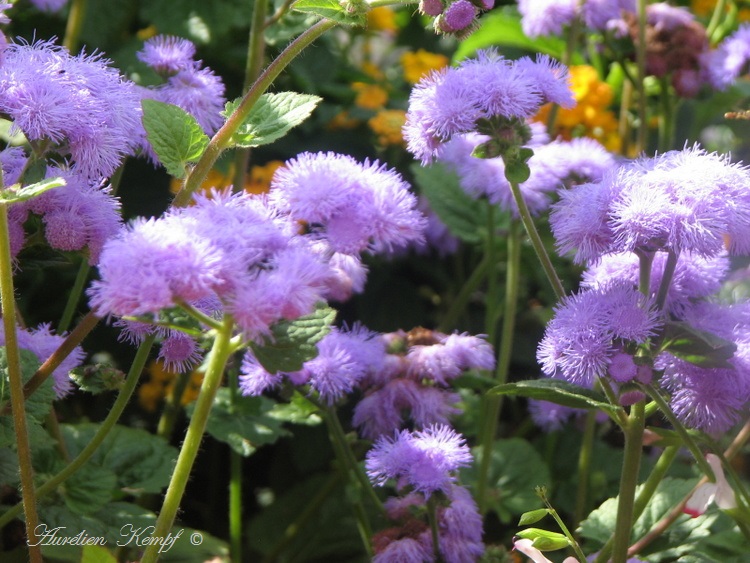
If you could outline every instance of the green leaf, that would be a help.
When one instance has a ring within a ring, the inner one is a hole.
[[[151,23],[161,34],[169,34],[187,38],[199,44],[205,44],[212,43],[216,44],[234,28],[247,28],[250,17],[251,5],[245,0],[150,0],[146,2],[140,2],[140,16],[143,21]],[[221,47],[228,51],[227,45],[223,43]],[[129,3],[131,10],[133,5]]]
[[[42,384],[25,402],[27,416],[32,423],[43,423],[50,410],[52,403],[56,397],[53,388],[53,377],[48,377]],[[10,390],[6,347],[2,346],[0,350],[0,403],[10,402]],[[20,349],[20,357],[22,381],[26,383],[34,374],[40,365],[40,361],[35,354],[27,350]],[[7,417],[0,417],[1,420]],[[12,430],[12,421],[10,425]]]
[[[549,509],[543,508],[523,513],[520,518],[518,525],[523,526],[533,524],[539,521],[545,517],[549,514]]]
[[[511,6],[506,6],[483,16],[479,21],[479,28],[467,38],[460,42],[453,58],[455,63],[473,55],[478,50],[493,46],[518,48],[534,53],[545,53],[555,58],[561,59],[566,50],[565,41],[556,37],[529,38],[523,31],[517,10]],[[583,59],[579,53],[574,52],[570,64],[583,64]]]
[[[265,397],[252,397],[236,396],[233,404],[230,390],[222,387],[218,392],[208,419],[207,430],[214,438],[228,444],[234,450],[241,455],[247,457],[254,453],[259,446],[273,443],[280,437],[291,434],[282,427],[283,421],[273,417],[269,414],[276,405],[274,401]],[[194,403],[187,407],[188,414],[191,418],[194,410]]]
[[[530,176],[530,169],[527,163],[522,160],[515,160],[507,159],[505,162],[505,176],[508,181],[516,184],[520,184],[526,181]]]
[[[736,344],[708,332],[697,329],[685,322],[677,321],[667,321],[661,349],[670,353],[679,358],[704,368],[730,368],[734,367],[728,362],[734,355],[737,348]]]
[[[177,178],[185,177],[187,163],[197,161],[203,153],[209,141],[208,137],[204,132],[194,117],[177,106],[145,98],[142,102],[143,112],[142,120],[149,141],[160,162],[164,165],[168,173]]]
[[[17,184],[4,190],[0,190],[0,201],[7,203],[14,203],[27,201],[36,197],[49,190],[62,186],[66,184],[65,180],[57,176],[56,178],[46,179],[33,184],[21,187]]]
[[[487,229],[487,207],[484,202],[473,199],[460,187],[458,177],[440,164],[434,164],[428,167],[423,167],[415,163],[411,168],[416,183],[419,187],[421,192],[428,200],[432,209],[445,224],[453,235],[468,243],[476,244],[483,240]],[[499,214],[497,227],[506,227],[507,216]]]
[[[562,534],[541,529],[535,528],[529,528],[518,532],[517,531],[516,536],[526,539],[533,539],[533,546],[542,551],[551,551],[566,548],[570,546],[570,542],[566,536]]]
[[[105,547],[97,545],[85,545],[82,549],[81,563],[117,563],[117,558],[108,550]]]
[[[110,470],[102,467],[86,464],[77,471],[60,487],[66,506],[73,512],[80,514],[91,514],[101,509],[112,500],[112,496],[117,484],[117,476]]]
[[[318,96],[288,92],[282,92],[273,94],[264,94],[253,107],[247,117],[237,131],[232,135],[230,143],[235,146],[247,148],[268,144],[284,136],[287,132],[307,119],[318,104],[323,99]],[[232,114],[239,105],[239,99],[227,103],[222,114],[225,118]]]
[[[312,13],[320,16],[346,25],[357,26],[364,26],[366,22],[366,13],[359,2],[340,2],[336,0],[298,0],[291,6],[295,10],[306,13]]]
[[[107,469],[117,476],[116,486],[130,494],[160,493],[169,481],[178,451],[161,438],[143,430],[117,425],[109,433],[88,463]],[[85,423],[76,425],[60,425],[70,455],[75,457],[90,441],[100,425],[91,423]]]
[[[505,384],[495,387],[488,392],[496,394],[520,396],[539,400],[543,400],[574,408],[587,409],[599,409],[613,414],[619,411],[620,407],[614,406],[609,403],[604,395],[593,390],[578,386],[562,380],[551,378],[534,379]]]
[[[80,390],[94,394],[98,394],[103,392],[119,390],[122,386],[125,376],[123,372],[111,366],[103,364],[97,364],[74,369],[70,374],[71,379],[76,383]]]
[[[314,358],[317,354],[316,344],[330,332],[330,326],[336,316],[336,311],[329,307],[319,304],[315,312],[291,321],[282,321],[272,326],[271,335],[261,347],[255,343],[250,343],[253,353],[262,366],[270,373],[299,371],[304,362]]]
[[[495,511],[503,522],[508,523],[513,515],[522,514],[540,505],[542,501],[536,493],[535,488],[542,485],[550,485],[551,477],[546,464],[537,451],[525,440],[518,438],[496,441],[492,447],[488,480],[490,486],[488,492],[488,506]],[[475,447],[472,452],[477,463],[461,472],[462,482],[467,484],[476,483],[478,472],[478,462],[482,457],[482,447]]]

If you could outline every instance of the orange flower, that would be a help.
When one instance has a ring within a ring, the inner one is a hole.
[[[420,49],[415,52],[406,52],[401,57],[404,79],[411,84],[415,84],[425,75],[432,70],[436,70],[448,66],[449,60],[446,56],[439,54],[429,52],[423,49]]]
[[[384,106],[388,99],[388,93],[384,88],[375,84],[371,84],[362,82],[353,82],[352,87],[357,93],[356,97],[354,102],[356,106],[366,109],[378,109]]]
[[[368,121],[368,125],[377,137],[378,143],[383,146],[394,145],[404,145],[402,133],[402,129],[405,123],[405,111],[401,110],[382,110]]]

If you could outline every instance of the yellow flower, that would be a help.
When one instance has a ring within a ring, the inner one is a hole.
[[[397,27],[395,21],[395,13],[391,8],[384,6],[371,9],[367,14],[367,29],[375,31],[396,31]]]
[[[272,178],[277,169],[284,165],[283,161],[274,160],[262,165],[257,165],[252,167],[245,183],[245,191],[256,194],[268,192]]]
[[[327,125],[327,129],[333,130],[352,129],[356,127],[360,124],[359,120],[351,117],[346,111],[342,111],[334,116],[331,120]]]
[[[390,145],[404,145],[402,133],[402,129],[405,122],[405,111],[401,110],[382,110],[369,120],[368,124],[377,137],[378,143],[385,146]]]
[[[378,109],[384,106],[388,99],[388,93],[384,88],[375,84],[371,84],[362,82],[353,82],[352,87],[357,93],[354,102],[356,106],[366,109]]]
[[[171,396],[176,381],[177,373],[165,370],[162,360],[151,361],[145,371],[148,375],[148,379],[138,388],[138,400],[143,409],[154,413],[161,402]],[[203,379],[203,373],[195,371],[190,374],[190,379],[180,400],[183,406],[195,400],[199,392]]]
[[[415,84],[425,75],[430,71],[446,67],[449,63],[449,59],[445,56],[440,54],[428,52],[423,49],[420,49],[415,52],[406,52],[401,57],[404,79],[411,84]]]

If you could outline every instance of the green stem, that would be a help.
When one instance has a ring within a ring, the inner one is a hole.
[[[624,455],[618,499],[616,523],[614,535],[612,559],[613,563],[625,563],[632,530],[634,509],[634,502],[642,451],[642,438],[645,425],[644,406],[644,401],[640,401],[631,406],[631,411],[625,431],[625,438]]]
[[[20,473],[22,499],[28,542],[30,560],[35,563],[42,561],[41,552],[37,539],[38,520],[31,455],[24,399],[20,354],[16,329],[16,313],[12,264],[9,233],[8,205],[0,201],[0,301],[2,309],[10,396]]]
[[[242,561],[242,456],[234,448],[230,448],[230,472],[229,495],[229,523],[230,545],[230,561]],[[236,369],[231,369],[229,376],[229,385],[231,413],[235,413],[239,392],[239,381]]]
[[[673,131],[673,117],[676,100],[673,100],[670,94],[670,84],[666,76],[660,79],[660,92],[661,112],[659,124],[659,142],[658,147],[661,152],[665,152],[671,148]]]
[[[531,241],[533,247],[558,300],[562,299],[565,295],[565,290],[553,266],[550,258],[546,250],[529,211],[517,182],[509,182],[514,200],[518,208],[521,220]]]
[[[714,33],[720,25],[723,15],[726,9],[727,0],[718,0],[716,4],[709,23],[706,29],[706,35],[711,41],[713,47],[713,37]]]
[[[587,505],[588,491],[590,486],[591,466],[596,425],[596,411],[590,410],[587,414],[580,452],[578,462],[578,481],[575,506],[573,528],[575,529],[582,520],[587,511]]]
[[[166,402],[157,427],[157,435],[162,437],[169,441],[172,436],[178,415],[181,411],[181,406],[182,398],[190,380],[192,375],[190,372],[178,373],[171,393]]]
[[[215,340],[209,356],[205,377],[176,463],[152,537],[157,538],[164,538],[172,527],[178,509],[203,437],[215,396],[221,383],[225,366],[232,351],[231,340],[233,321],[231,315],[225,315],[222,329],[216,332]],[[147,547],[141,563],[153,563],[158,559],[160,546],[155,542]]]
[[[84,290],[90,268],[88,261],[84,257],[81,262],[74,284],[69,294],[64,311],[57,327],[57,333],[61,334],[67,331],[71,323],[77,307]]]
[[[436,497],[433,493],[427,501],[427,512],[431,533],[434,560],[438,563],[445,561],[441,555],[439,539],[439,529],[437,513],[437,504]]]
[[[639,290],[643,295],[650,296],[650,285],[652,266],[654,258],[654,252],[637,250],[635,252],[639,259]]]
[[[177,207],[183,207],[189,204],[193,194],[200,186],[220,155],[231,144],[231,138],[246,118],[257,101],[284,69],[308,46],[323,34],[338,24],[334,21],[324,19],[318,22],[304,32],[287,46],[279,55],[262,73],[243,97],[239,105],[209,142],[202,156],[188,175],[182,188],[174,198],[173,205]]]
[[[665,264],[659,289],[656,297],[655,304],[658,309],[663,309],[664,307],[679,256],[676,252],[670,250]]]
[[[149,335],[140,346],[121,389],[105,420],[101,423],[99,428],[86,446],[73,461],[57,474],[51,478],[37,489],[37,497],[41,498],[54,491],[86,462],[95,452],[115,425],[130,399],[137,385],[141,373],[148,358],[155,336]],[[0,529],[6,525],[22,512],[24,506],[20,503],[0,516]]]
[[[362,485],[359,480],[357,468],[352,468],[347,451],[349,448],[337,422],[338,420],[331,408],[325,408],[324,413],[329,432],[329,437],[337,459],[340,471],[346,482],[356,490],[349,498],[354,512],[360,537],[367,554],[370,558],[374,555],[371,543],[372,533],[372,528],[362,502],[361,493]]]
[[[83,26],[88,0],[72,0],[66,25],[66,29],[63,44],[71,54],[77,53],[79,47],[80,37]]]
[[[643,152],[648,151],[647,142],[648,125],[647,120],[647,100],[645,88],[646,68],[646,29],[647,23],[646,8],[647,0],[637,0],[638,34],[637,42],[635,46],[636,50],[636,60],[638,77],[636,86],[638,94],[638,114],[639,118],[638,141],[638,151]]]
[[[497,345],[496,338],[497,317],[499,313],[497,309],[498,299],[497,291],[498,279],[497,270],[496,245],[495,206],[486,200],[487,218],[487,234],[485,242],[485,255],[489,264],[486,300],[485,319],[485,331],[489,343],[494,347]]]
[[[512,220],[507,240],[508,252],[507,256],[506,285],[504,310],[501,337],[495,375],[495,380],[498,385],[507,382],[512,352],[515,329],[516,312],[520,285],[521,226],[518,220]],[[492,453],[492,447],[497,431],[497,427],[502,405],[502,395],[485,395],[483,398],[484,406],[482,413],[485,419],[480,422],[482,430],[481,435],[481,456],[478,479],[477,497],[479,501],[480,513],[485,513],[487,506],[487,493],[489,470]],[[495,263],[488,255],[489,264]]]
[[[458,294],[451,304],[449,310],[444,316],[437,330],[442,332],[446,332],[454,327],[458,318],[464,310],[466,305],[473,294],[487,275],[488,271],[489,262],[486,255],[485,255],[461,288]]]

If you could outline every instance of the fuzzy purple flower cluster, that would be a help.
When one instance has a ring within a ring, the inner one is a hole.
[[[546,56],[540,56],[535,60],[525,57],[515,61],[505,59],[492,50],[477,52],[477,58],[464,61],[459,67],[442,69],[431,73],[417,84],[410,95],[409,106],[403,131],[408,150],[426,164],[438,157],[441,149],[454,135],[478,131],[478,121],[495,118],[514,119],[525,119],[534,115],[541,105],[547,102],[555,102],[564,107],[573,107],[574,101],[568,82],[567,68]]]
[[[582,3],[575,0],[519,0],[518,7],[522,17],[522,26],[524,33],[530,37],[535,37],[547,35],[561,35],[564,26],[570,25],[574,20],[579,19],[583,21],[587,27],[601,31],[621,28],[622,11],[635,13],[635,0],[590,0]]]

